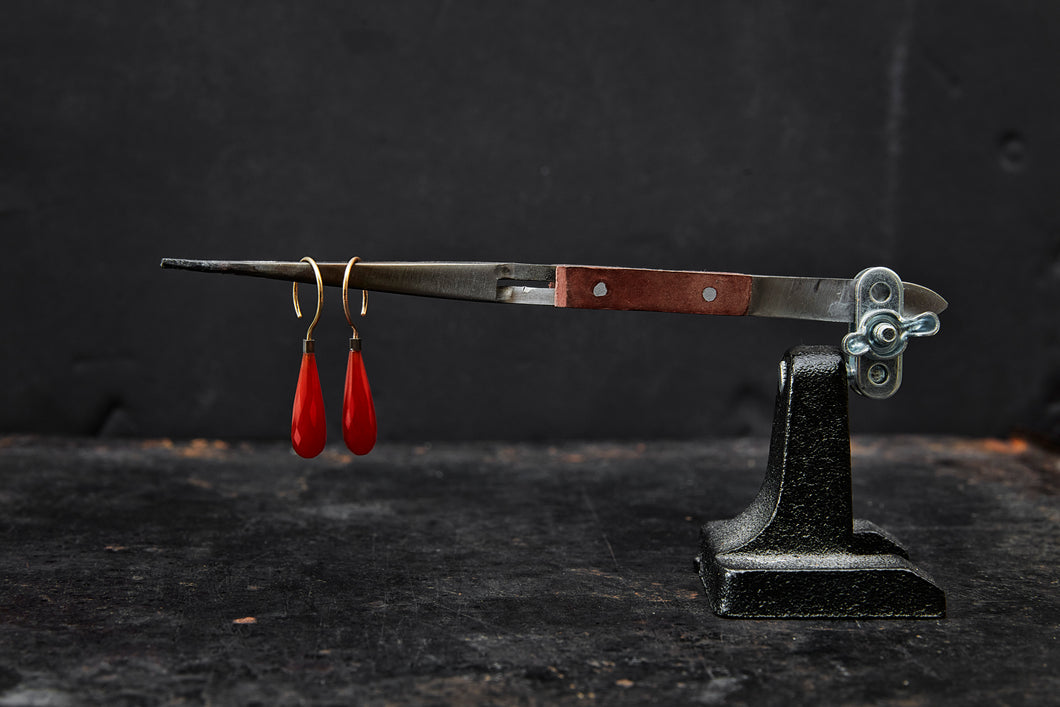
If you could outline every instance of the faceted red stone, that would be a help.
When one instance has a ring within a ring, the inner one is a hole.
[[[293,448],[299,456],[309,459],[318,455],[324,450],[326,439],[326,422],[322,392],[314,353],[303,353],[292,413],[291,438]]]
[[[377,424],[371,392],[361,352],[351,350],[349,354],[346,377],[342,420],[343,428],[343,436],[347,446],[354,454],[361,455],[367,454],[374,446],[377,435]]]

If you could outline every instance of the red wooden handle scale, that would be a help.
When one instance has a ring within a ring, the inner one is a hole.
[[[562,307],[592,309],[630,310],[721,315],[747,315],[751,296],[752,277],[743,274],[560,265],[556,267],[556,289],[555,306]]]

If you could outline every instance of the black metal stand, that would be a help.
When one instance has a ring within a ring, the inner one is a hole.
[[[906,552],[894,539],[870,522],[853,519],[848,412],[848,384],[843,356],[835,347],[797,347],[788,351],[781,365],[781,384],[777,399],[767,474],[759,494],[749,507],[733,519],[706,523],[701,530],[701,552],[695,563],[716,614],[731,617],[895,617],[943,617],[946,597],[931,579],[908,560]]]

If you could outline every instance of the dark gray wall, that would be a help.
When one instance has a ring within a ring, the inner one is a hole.
[[[854,403],[855,430],[996,434],[1025,429],[1057,433],[1060,417],[1056,299],[1060,292],[1060,122],[1057,111],[1060,4],[1001,2],[376,2],[50,2],[6,1],[0,31],[0,231],[5,245],[0,270],[7,321],[0,366],[6,400],[0,431],[159,436],[285,437],[304,326],[291,312],[289,288],[280,283],[158,270],[162,256],[263,259],[457,259],[561,262],[850,277],[867,265],[885,264],[949,298],[941,335],[910,347],[904,388],[893,401]],[[383,439],[657,437],[768,433],[778,358],[791,344],[839,342],[842,326],[744,319],[506,307],[377,295],[362,329]],[[316,337],[333,430],[337,425],[348,332],[333,290]]]

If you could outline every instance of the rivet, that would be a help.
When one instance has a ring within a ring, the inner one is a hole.
[[[868,380],[874,385],[881,386],[887,382],[890,374],[886,366],[880,363],[876,363],[869,367],[867,374]]]

